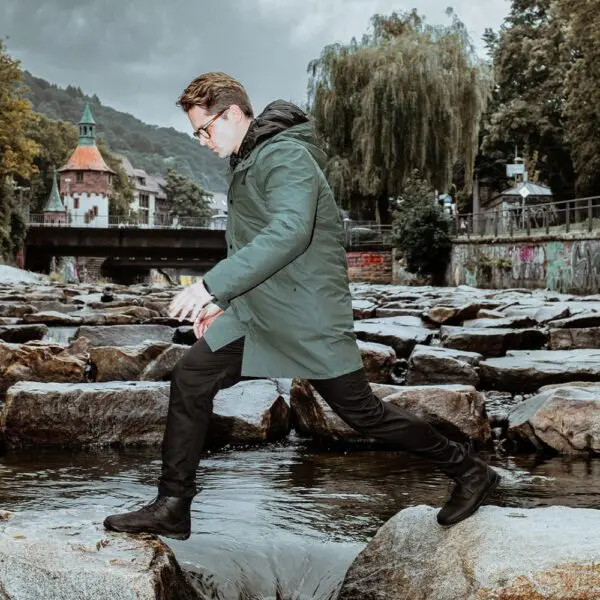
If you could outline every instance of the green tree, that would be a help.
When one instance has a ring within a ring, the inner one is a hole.
[[[452,245],[450,234],[450,220],[436,201],[435,190],[415,171],[411,178],[406,180],[404,188],[399,197],[397,206],[393,211],[392,231],[396,246],[405,258],[408,271],[431,278],[432,283],[443,285]]]
[[[20,86],[22,73],[18,61],[12,59],[5,50],[4,43],[0,39],[0,253],[4,259],[11,260],[21,245],[23,236],[21,224],[20,209],[15,198],[13,182],[22,183],[36,172],[34,159],[39,151],[39,146],[26,136],[27,127],[37,119],[30,104],[23,96],[23,92]]]
[[[549,184],[557,199],[573,197],[575,177],[571,155],[571,147],[567,138],[568,124],[564,113],[565,99],[565,81],[573,59],[565,43],[563,25],[552,5],[552,0],[513,0],[510,12],[497,35],[488,30],[485,37],[494,62],[495,85],[492,103],[493,108],[484,127],[483,154],[497,166],[502,159],[514,156],[514,147],[518,146],[522,154],[532,158],[536,152],[540,180]]]
[[[413,170],[418,169],[430,184],[441,191],[449,191],[455,164],[461,160],[464,166],[464,180],[467,188],[471,186],[474,159],[478,146],[479,122],[490,92],[491,74],[488,66],[476,57],[465,28],[455,14],[451,26],[430,26],[414,11],[405,15],[375,16],[371,20],[373,31],[359,42],[353,39],[349,45],[329,45],[309,66],[309,102],[317,130],[330,157],[325,171],[341,206],[364,218],[377,218],[383,222],[389,221],[389,200],[399,194]]]
[[[205,190],[194,181],[173,169],[168,169],[166,176],[166,192],[167,198],[171,205],[173,215],[182,218],[207,218],[213,215],[214,211],[211,207],[208,201],[213,195]]]
[[[577,196],[600,195],[600,113],[598,109],[600,105],[600,44],[598,36],[600,29],[600,0],[562,0],[553,3],[553,8],[563,27],[566,51],[573,60],[565,80],[564,94],[565,98],[564,116],[567,120],[567,135],[576,176],[575,187]]]
[[[78,131],[71,123],[49,119],[43,115],[37,115],[36,119],[30,123],[27,129],[27,136],[38,144],[40,150],[34,161],[37,171],[29,180],[28,184],[29,188],[31,212],[41,212],[51,191],[54,168],[58,169],[66,163],[78,142]]]

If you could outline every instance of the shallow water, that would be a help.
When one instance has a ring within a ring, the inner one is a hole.
[[[238,598],[243,587],[251,598],[273,597],[278,584],[283,598],[333,598],[349,564],[382,524],[403,508],[420,504],[439,506],[448,494],[448,479],[427,467],[426,463],[397,452],[362,449],[345,450],[317,447],[295,439],[286,444],[246,450],[224,450],[206,456],[200,466],[197,482],[203,487],[193,506],[193,535],[188,541],[166,540],[184,567],[213,575],[223,598]],[[15,510],[24,509],[47,511],[58,509],[84,514],[100,523],[106,514],[128,510],[152,499],[160,469],[159,448],[85,452],[48,451],[12,452],[0,457],[0,507]],[[600,504],[600,460],[485,455],[504,477],[501,487],[488,502],[504,506],[531,507],[554,505],[595,508]]]

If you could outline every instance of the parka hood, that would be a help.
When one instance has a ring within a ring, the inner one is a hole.
[[[305,145],[322,169],[324,167],[326,158],[324,153],[316,144],[313,125],[304,111],[292,103],[282,100],[275,100],[266,106],[262,113],[252,121],[238,152],[230,156],[230,165],[232,170],[258,146],[274,138],[281,139],[293,139]]]

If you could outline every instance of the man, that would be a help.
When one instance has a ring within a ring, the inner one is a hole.
[[[147,532],[184,540],[190,536],[190,505],[196,492],[195,479],[216,392],[237,383],[243,377],[306,377],[333,410],[357,431],[430,460],[457,482],[454,491],[436,518],[441,525],[451,526],[474,513],[499,480],[498,474],[472,453],[470,445],[453,443],[421,419],[395,406],[384,404],[371,392],[355,337],[345,251],[342,242],[342,222],[330,188],[323,173],[325,155],[316,145],[312,126],[304,112],[288,102],[274,101],[256,120],[242,84],[223,73],[206,73],[190,83],[179,100],[200,143],[231,163],[232,179],[228,194],[228,218],[226,236],[229,255],[206,274],[202,283],[192,285],[175,297],[168,312],[181,320],[190,315],[198,340],[175,366],[171,379],[169,410],[162,449],[162,471],[156,500],[139,510],[106,518],[106,528],[124,532]]]

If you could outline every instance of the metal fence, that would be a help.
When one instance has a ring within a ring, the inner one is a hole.
[[[69,213],[65,217],[64,213],[50,214],[29,214],[26,219],[27,225],[31,227],[74,227],[99,228],[171,229],[195,229],[226,230],[226,218],[221,217],[205,218],[196,218],[178,217],[167,214],[150,215],[146,218],[135,219],[115,216],[94,216],[87,213]]]
[[[368,247],[387,248],[391,248],[393,245],[392,225],[384,225],[370,221],[353,221],[346,219],[344,222],[344,244],[346,248],[364,248]]]
[[[532,204],[527,205],[523,203],[506,205],[504,207],[484,211],[477,213],[457,214],[453,221],[453,235],[459,238],[482,237],[516,237],[545,234],[549,235],[576,232],[587,232],[600,231],[600,196],[563,201]]]

